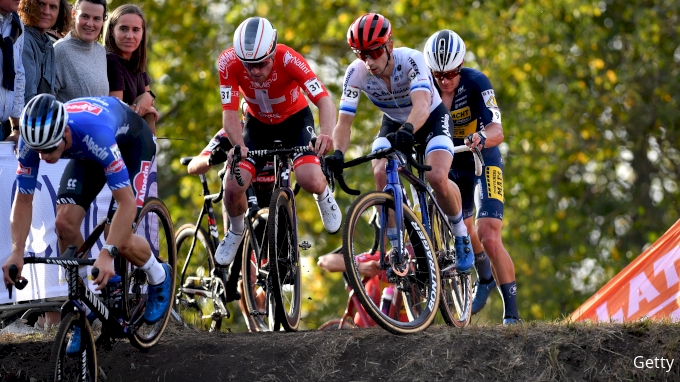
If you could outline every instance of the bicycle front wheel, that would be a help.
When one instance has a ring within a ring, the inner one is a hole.
[[[286,331],[296,331],[300,322],[301,286],[299,255],[297,241],[296,227],[290,201],[286,192],[280,188],[273,191],[269,209],[268,225],[269,255],[270,262],[269,267],[270,276],[272,281],[277,313],[280,322]]]
[[[428,212],[431,219],[432,229],[432,238],[433,246],[440,268],[441,282],[442,286],[441,291],[441,299],[439,307],[440,311],[445,322],[450,326],[463,327],[469,324],[471,317],[471,278],[470,272],[458,272],[454,266],[450,269],[445,269],[451,266],[455,260],[455,256],[454,237],[448,226],[442,219],[445,219],[430,200],[428,204]]]
[[[202,227],[191,224],[185,224],[178,229],[175,236],[175,242],[177,253],[176,290],[173,308],[179,315],[184,323],[211,332],[221,329],[222,316],[216,308],[213,298],[213,288],[219,283],[219,287],[223,287],[219,278],[213,277],[214,261],[214,248],[208,232]]]
[[[98,373],[98,369],[96,355],[96,350],[91,328],[88,321],[85,318],[83,312],[69,312],[61,321],[52,347],[51,360],[53,367],[53,371],[50,375],[50,381],[58,382],[71,381],[92,382],[97,381]],[[76,336],[80,337],[80,347],[77,352],[71,354],[67,354],[67,350],[68,344],[74,335],[74,332],[80,332]]]
[[[403,205],[404,247],[407,253],[403,254],[406,267],[403,277],[394,272],[389,278],[383,276],[383,287],[391,286],[401,295],[403,306],[397,308],[406,310],[407,320],[403,320],[400,314],[390,318],[389,312],[383,313],[379,306],[380,296],[370,292],[362,281],[364,276],[360,274],[355,258],[376,247],[374,243],[376,232],[372,219],[376,210],[379,215],[395,216],[395,206],[393,196],[384,192],[369,192],[358,197],[349,208],[343,227],[343,253],[347,274],[354,291],[363,307],[375,322],[385,329],[396,334],[407,334],[422,331],[430,325],[435,316],[440,297],[439,291],[440,285],[439,270],[431,250],[432,246],[425,230],[415,214],[407,206]],[[387,271],[391,271],[390,261],[382,253]]]
[[[124,286],[128,292],[124,302],[125,317],[129,319],[134,327],[132,334],[129,338],[132,345],[140,349],[148,349],[157,343],[166,327],[171,314],[171,305],[160,320],[152,324],[145,323],[143,317],[147,299],[148,283],[146,273],[128,262],[126,269],[126,274]],[[162,201],[154,197],[148,197],[137,220],[134,233],[146,239],[150,245],[152,254],[161,262],[167,263],[171,269],[171,284],[170,289],[171,293],[175,290],[176,256],[176,249],[174,241],[174,231],[172,221],[167,208]]]
[[[242,280],[241,288],[242,294],[241,309],[245,309],[248,327],[251,332],[268,331],[275,326],[275,304],[268,305],[267,297],[272,295],[272,288],[267,288],[268,260],[267,252],[268,248],[267,235],[267,223],[269,215],[268,207],[258,211],[252,221],[253,232],[247,230],[244,239],[244,249],[241,268]],[[254,242],[256,242],[261,253],[256,252]]]

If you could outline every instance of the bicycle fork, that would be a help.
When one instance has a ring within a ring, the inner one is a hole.
[[[383,191],[392,195],[394,199],[394,221],[397,234],[398,245],[394,249],[393,253],[390,255],[389,264],[385,263],[384,256],[381,256],[380,261],[381,269],[387,269],[390,265],[395,274],[402,277],[406,275],[408,271],[408,267],[404,263],[404,255],[406,251],[404,243],[403,211],[402,207],[404,202],[403,188],[400,182],[398,169],[401,163],[396,159],[388,159],[386,165],[387,183]],[[384,207],[380,207],[380,253],[386,255],[385,240],[389,219],[389,213]]]

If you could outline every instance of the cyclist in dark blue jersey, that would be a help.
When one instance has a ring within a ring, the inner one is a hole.
[[[64,104],[48,94],[41,94],[32,99],[25,107],[20,122],[20,137],[18,147],[17,192],[15,196],[10,217],[12,242],[12,253],[2,268],[5,285],[15,284],[8,276],[8,265],[16,264],[21,275],[26,240],[31,226],[32,204],[40,162],[55,163],[61,158],[70,158],[61,180],[57,200],[55,225],[61,253],[71,244],[79,246],[84,242],[80,229],[87,209],[106,183],[111,190],[113,197],[108,217],[111,229],[107,230],[106,241],[94,265],[101,271],[93,283],[101,290],[115,273],[113,259],[118,253],[146,272],[149,281],[148,300],[144,317],[149,324],[158,321],[168,308],[170,300],[171,270],[167,264],[158,262],[145,238],[132,234],[132,227],[144,203],[148,188],[148,178],[156,150],[155,138],[146,122],[125,104],[114,97],[91,97],[74,99]]]
[[[431,70],[443,102],[449,108],[453,123],[452,139],[455,145],[465,144],[470,147],[477,147],[481,149],[485,165],[481,176],[475,176],[473,154],[469,152],[458,154],[454,157],[449,176],[455,181],[461,192],[464,220],[470,234],[475,254],[475,266],[478,276],[472,307],[473,314],[482,309],[490,293],[497,285],[504,302],[504,325],[520,322],[516,301],[516,284],[513,261],[502,243],[501,232],[504,207],[503,178],[504,167],[498,146],[504,139],[500,112],[491,83],[485,74],[477,70],[464,67],[466,48],[462,39],[452,30],[442,30],[433,34],[427,41],[423,52],[428,66]],[[476,229],[473,225],[473,213],[476,187],[479,187],[477,206]],[[492,273],[491,264],[496,277]]]

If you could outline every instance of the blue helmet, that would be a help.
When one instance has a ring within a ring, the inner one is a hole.
[[[20,122],[20,133],[27,146],[33,149],[38,150],[50,149],[57,146],[62,140],[68,119],[68,114],[63,104],[52,95],[48,94],[40,94],[31,99],[24,108]]]

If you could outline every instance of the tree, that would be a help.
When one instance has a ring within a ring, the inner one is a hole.
[[[364,12],[378,11],[392,20],[395,45],[421,49],[428,36],[444,27],[458,32],[467,44],[466,66],[484,70],[494,86],[502,113],[506,139],[501,147],[505,162],[505,201],[504,240],[515,263],[521,315],[529,319],[555,319],[569,313],[663,233],[677,218],[680,133],[678,129],[678,17],[679,3],[665,0],[635,2],[568,0],[493,0],[485,2],[397,0],[390,3],[322,0],[234,2],[236,1],[143,1],[149,28],[149,70],[162,115],[159,125],[159,145],[164,149],[159,157],[159,187],[176,223],[193,219],[201,200],[197,181],[188,177],[176,158],[197,154],[221,124],[216,63],[220,51],[229,47],[235,27],[249,15],[266,16],[278,30],[279,40],[304,54],[338,103],[343,72],[354,58],[344,39],[348,25]],[[339,236],[325,235],[311,197],[301,195],[299,202],[301,231],[313,239],[317,256],[340,244]],[[349,158],[367,152],[381,117],[364,97],[354,127]],[[313,303],[305,307],[308,321],[319,322],[345,298],[337,278],[330,298],[322,299],[323,288],[314,287]],[[358,168],[348,171],[347,177],[353,187],[368,191],[374,187],[371,174]],[[481,315],[481,321],[497,322],[503,308],[497,298]],[[338,201],[345,211],[353,199],[339,192]]]

